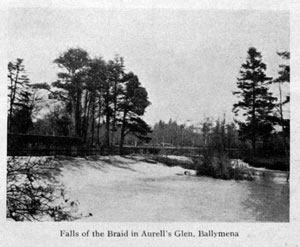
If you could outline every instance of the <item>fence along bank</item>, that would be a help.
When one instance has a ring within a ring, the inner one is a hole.
[[[77,156],[101,154],[101,155],[114,154],[118,154],[118,147],[113,146],[108,148],[105,148],[101,146],[95,147],[90,147],[84,144],[80,138],[76,137],[53,136],[31,135],[24,134],[8,133],[7,140],[7,156],[39,156],[58,155]],[[134,153],[139,154],[160,154],[187,155],[187,156],[200,154],[204,152],[206,148],[192,147],[172,147],[150,146],[123,146],[124,154],[130,154]],[[229,156],[239,156],[239,149],[226,150]]]
[[[8,133],[7,140],[7,156],[27,156],[31,155],[34,156],[55,155],[57,154],[73,156],[75,155],[79,155],[80,149],[82,145],[80,138],[73,137],[53,136],[32,135],[20,134]]]

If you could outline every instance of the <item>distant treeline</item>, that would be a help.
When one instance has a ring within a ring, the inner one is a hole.
[[[224,150],[237,149],[239,150],[241,155],[247,156],[247,153],[252,150],[251,143],[249,140],[241,140],[239,132],[238,125],[234,123],[226,123],[225,119],[213,120],[207,117],[204,121],[196,125],[177,124],[179,123],[170,119],[169,122],[160,121],[154,125],[151,135],[151,140],[149,143],[150,146],[156,146],[175,147],[179,148],[184,147],[191,147],[204,148],[216,151],[217,152],[223,152]],[[281,131],[272,133],[268,140],[264,142],[260,139],[257,143],[257,150],[256,154],[262,156],[284,156],[285,154],[284,143],[282,133]]]
[[[218,143],[225,148],[235,148],[239,147],[240,143],[238,136],[238,131],[234,123],[228,123],[224,120],[218,120],[214,121],[207,117],[204,121],[196,125],[179,124],[171,119],[167,123],[163,121],[160,121],[154,125],[153,130],[151,134],[151,144],[156,145],[168,146],[181,147],[187,146],[194,147],[206,147],[211,146]]]

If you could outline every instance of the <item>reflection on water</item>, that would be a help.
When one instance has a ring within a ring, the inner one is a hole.
[[[260,221],[289,222],[289,184],[286,180],[286,176],[282,176],[274,173],[256,177],[255,181],[228,181],[203,177],[181,177],[157,180],[151,182],[152,186],[156,185],[160,192],[155,195],[155,204],[152,209],[159,211],[159,221],[206,221],[239,222]],[[163,204],[160,208],[160,199],[162,200]]]
[[[267,175],[260,177],[258,177],[254,183],[248,183],[246,188],[248,192],[248,197],[243,203],[246,208],[250,209],[258,221],[277,221],[281,222],[285,221],[289,221],[289,184],[286,180],[286,178],[281,176],[276,176]]]

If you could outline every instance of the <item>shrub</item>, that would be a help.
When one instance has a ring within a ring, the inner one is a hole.
[[[35,160],[28,159],[28,161],[13,157],[7,159],[7,218],[10,218],[16,221],[39,221],[45,219],[51,219],[55,221],[70,220],[76,219],[66,210],[66,201],[64,197],[65,194],[63,186],[54,178],[60,172],[57,166],[50,158]],[[60,205],[54,204],[59,198],[62,202]]]
[[[241,180],[245,179],[249,180],[253,180],[251,173],[247,168],[240,166],[233,167],[231,160],[230,160],[226,154],[218,154],[218,155],[211,153],[206,153],[201,157],[195,158],[193,159],[195,164],[196,164],[197,175],[199,176],[203,175],[221,179],[230,179]]]

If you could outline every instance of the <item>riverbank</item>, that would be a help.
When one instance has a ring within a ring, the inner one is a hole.
[[[251,166],[259,168],[264,168],[272,170],[284,171],[288,171],[290,170],[289,163],[288,163],[286,158],[284,157],[262,157],[257,156],[253,157],[248,157],[244,159],[243,160]]]

